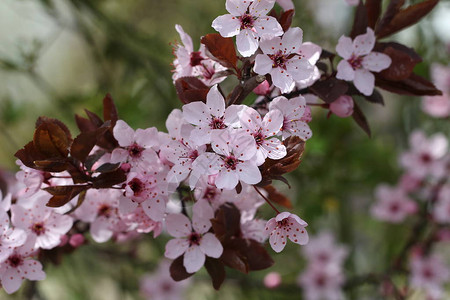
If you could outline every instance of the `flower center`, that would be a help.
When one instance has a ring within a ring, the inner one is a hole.
[[[191,66],[195,66],[200,65],[202,60],[204,60],[204,58],[202,56],[200,51],[195,51],[197,52],[191,52],[190,57],[190,64]]]
[[[188,239],[190,243],[190,247],[192,245],[199,245],[201,240],[201,235],[197,234],[199,233],[193,232],[192,232]]]
[[[254,138],[257,145],[257,146],[261,146],[263,143],[265,139],[264,135],[262,133],[260,128],[258,131],[258,132],[252,134]]]
[[[23,261],[22,257],[16,254],[12,254],[8,259],[8,262],[11,267],[15,268],[19,266],[23,263]]]
[[[240,15],[239,19],[241,23],[241,27],[240,28],[241,30],[251,28],[253,28],[253,24],[255,19],[254,18],[254,17],[248,14],[245,14],[241,16]]]
[[[43,223],[41,222],[37,223],[36,223],[32,225],[31,229],[35,234],[39,236],[40,235],[44,233],[45,233],[45,228]]]
[[[112,211],[112,207],[106,204],[103,204],[99,207],[98,212],[98,216],[105,216],[103,217],[109,218],[111,215]]]
[[[277,222],[278,223],[278,227],[280,228],[282,227],[286,227],[289,223],[288,219],[286,218],[282,220]]]
[[[203,199],[206,199],[211,202],[215,198],[217,194],[217,190],[216,189],[211,187],[207,187],[203,197]]]
[[[225,167],[228,169],[235,170],[238,163],[238,160],[233,156],[229,156],[225,158],[224,159]]]
[[[286,63],[288,59],[281,51],[279,51],[275,54],[271,55],[268,56],[272,59],[273,62],[272,67],[275,68],[279,67],[285,69],[286,69]]]
[[[141,180],[137,178],[133,178],[129,183],[128,181],[128,185],[134,193],[135,196],[139,195],[143,190],[144,189],[144,185],[142,181]]]
[[[316,285],[320,287],[326,286],[325,285],[326,283],[326,279],[324,275],[323,274],[319,274],[316,278]]]
[[[353,54],[348,61],[353,69],[354,70],[361,68],[362,64],[363,57],[359,56],[357,56]]]
[[[393,203],[392,205],[391,203],[390,210],[393,214],[394,213],[398,212],[400,208],[400,207],[398,203]]]
[[[144,149],[144,148],[140,146],[136,143],[134,143],[127,148],[128,150],[129,155],[133,158],[137,158],[141,156],[141,154]]]
[[[420,157],[420,158],[422,161],[422,162],[427,164],[431,162],[432,160],[432,158],[430,154],[426,153],[422,153]]]
[[[210,123],[210,128],[213,129],[222,129],[226,128],[226,126],[223,121],[223,117],[217,118],[218,117],[213,117]]]
[[[427,279],[431,279],[435,276],[434,275],[433,271],[428,268],[425,268],[423,271],[423,277]]]
[[[199,155],[199,154],[197,150],[194,150],[190,152],[188,158],[192,160],[193,162]]]

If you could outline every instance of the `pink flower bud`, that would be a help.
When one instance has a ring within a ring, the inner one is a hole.
[[[85,243],[85,239],[83,235],[78,233],[79,234],[75,234],[70,237],[69,243],[72,247],[77,248]]]
[[[62,247],[66,245],[69,240],[68,236],[66,235],[62,235],[60,238],[60,242],[59,247]]]
[[[131,169],[131,165],[128,163],[122,163],[120,167],[125,173],[128,173],[130,170]]]
[[[331,103],[329,108],[331,112],[340,117],[344,118],[349,116],[353,114],[353,109],[354,105],[352,97],[347,95],[342,95],[336,100],[332,103]]]
[[[282,282],[280,274],[277,272],[269,272],[264,278],[264,284],[267,288],[272,289],[273,289],[279,286],[281,283]]]
[[[256,87],[253,91],[255,94],[265,96],[265,95],[269,94],[270,90],[270,86],[266,79],[265,81],[264,81]]]

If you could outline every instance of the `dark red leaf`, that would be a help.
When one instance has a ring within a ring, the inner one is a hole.
[[[290,209],[293,208],[292,204],[288,197],[278,191],[275,187],[271,185],[266,185],[268,186],[264,186],[264,188],[268,194],[268,199],[285,207]]]
[[[35,131],[33,139],[34,146],[37,150],[48,158],[64,158],[68,156],[71,141],[71,137],[67,135],[66,126],[62,127],[59,121],[55,123],[55,120],[49,119],[44,120],[40,120],[39,124]]]
[[[56,119],[50,118],[44,116],[40,116],[37,120],[35,126],[35,128],[38,128],[41,124],[45,123],[50,122],[56,125],[62,129],[65,133],[68,139],[71,141],[72,139],[71,133],[67,126],[62,122],[61,121]]]
[[[339,97],[345,94],[348,89],[348,85],[345,81],[337,79],[333,77],[324,80],[320,80],[313,84],[309,89],[316,95],[323,100],[328,103],[332,103]]]
[[[377,22],[380,16],[381,12],[382,4],[382,0],[366,0],[366,1],[365,5],[367,10],[368,26],[373,29],[374,29]]]
[[[237,270],[245,274],[249,273],[249,267],[247,262],[247,258],[244,256],[237,250],[227,245],[228,247],[224,249],[223,253],[220,259],[225,265],[229,267]]]
[[[397,81],[405,79],[409,77],[412,73],[416,64],[422,61],[421,57],[412,49],[400,44],[391,42],[393,43],[380,43],[381,45],[376,47],[379,49],[383,48],[381,52],[382,52],[390,57],[392,61],[391,65],[386,69],[380,72],[377,76],[380,76],[387,80]]]
[[[219,290],[223,282],[224,282],[226,273],[225,272],[225,268],[222,262],[217,259],[212,258],[210,257],[206,257],[205,263],[205,267],[212,280],[213,285],[214,289]]]
[[[377,37],[380,39],[387,36],[391,35],[395,33],[416,23],[431,11],[437,4],[440,0],[427,0],[410,6],[405,9],[399,11],[391,20],[391,21],[382,28],[377,32]]]
[[[428,95],[433,96],[438,95],[442,95],[442,92],[435,87],[434,84],[422,77],[412,73],[409,77],[403,80],[399,81],[389,81],[382,78],[376,75],[376,80],[375,84],[379,87],[391,92],[404,95],[417,96],[423,96]]]
[[[27,144],[21,149],[16,152],[14,156],[18,158],[25,166],[32,168],[36,168],[34,161],[39,160],[45,160],[46,156],[40,153],[35,147],[33,141],[32,141]]]
[[[363,95],[364,99],[365,99],[370,102],[373,103],[384,105],[384,102],[383,97],[380,92],[378,92],[375,88],[372,94],[373,95],[367,96]]]
[[[232,38],[225,38],[221,36],[221,35],[217,33],[209,34],[202,36],[201,43],[205,45],[206,49],[208,50],[212,57],[211,58],[217,61],[224,66],[228,68],[237,70],[237,65],[236,67],[237,59],[236,52]]]
[[[84,162],[93,148],[97,143],[100,138],[109,128],[109,122],[106,126],[104,125],[97,129],[93,131],[86,131],[82,132],[77,136],[73,142],[70,150],[71,156],[72,156],[82,162]]]
[[[80,193],[88,189],[90,185],[69,185],[67,186],[55,186],[44,188],[44,190],[48,192],[53,196],[46,205],[50,207],[60,207],[64,205]]]
[[[209,87],[208,87],[196,77],[180,77],[175,82],[175,86],[177,94],[182,103],[186,104],[197,101],[201,101],[206,102],[206,96],[209,91]]]
[[[109,93],[104,97],[103,102],[103,115],[104,121],[106,121],[110,120],[111,122],[111,126],[114,127],[116,122],[118,119],[118,114],[117,109],[112,98],[110,94]]]
[[[360,0],[357,8],[355,14],[354,21],[350,35],[350,36],[353,40],[356,36],[366,33],[368,25],[367,10],[366,6],[364,5],[362,0]]]
[[[63,159],[59,160],[58,159],[55,159],[51,160],[36,160],[34,161],[35,169],[48,172],[62,172],[66,170],[67,170],[68,164],[67,165],[67,160]]]
[[[254,240],[248,239],[250,240],[246,240],[246,246],[242,249],[242,253],[246,254],[247,259],[250,271],[256,271],[266,269],[270,267],[274,264],[273,260],[266,250],[261,244]]]
[[[80,207],[84,201],[85,200],[86,192],[88,191],[84,190],[78,195],[78,197],[77,204],[67,212],[64,214],[70,214]]]
[[[292,9],[283,12],[278,20],[278,21],[282,28],[285,33],[290,27],[292,23],[293,15],[294,17],[295,11]]]
[[[226,204],[221,205],[215,214],[215,218],[211,220],[214,232],[217,237],[221,242],[225,241],[231,237],[240,235],[240,212],[234,204],[228,203],[224,203]]]
[[[362,111],[359,107],[357,103],[354,100],[354,108],[352,116],[356,123],[367,133],[370,138],[371,135],[371,131],[369,125],[365,116]]]
[[[123,170],[121,169],[117,169],[114,171],[106,173],[102,173],[98,176],[92,179],[93,187],[98,189],[101,188],[109,188],[117,184],[120,184],[126,181],[126,176]]]
[[[390,23],[397,13],[399,12],[405,1],[406,0],[390,0],[390,2],[382,18],[377,24],[375,31],[375,33],[379,38],[379,33],[385,30],[385,29]]]
[[[106,163],[95,169],[95,172],[104,173],[111,172],[116,170],[120,167],[120,163],[116,163],[114,164],[110,163]]]
[[[102,127],[103,122],[100,117],[96,114],[86,109],[85,108],[85,112],[92,124],[96,126],[98,129],[101,125]]]
[[[97,126],[96,126],[88,119],[80,116],[76,114],[75,116],[75,120],[78,127],[81,132],[93,131],[97,129]]]
[[[171,264],[170,267],[170,274],[173,280],[177,281],[181,281],[188,278],[194,274],[195,273],[188,273],[185,268],[183,264],[183,261],[184,255],[182,255],[174,260]]]

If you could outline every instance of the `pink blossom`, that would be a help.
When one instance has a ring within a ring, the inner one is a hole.
[[[266,232],[271,234],[270,235],[269,241],[272,248],[275,252],[281,252],[284,248],[286,244],[286,238],[288,238],[293,242],[302,245],[308,244],[308,235],[305,228],[308,224],[297,216],[288,212],[281,212],[276,217],[269,220],[266,225]]]
[[[187,279],[179,282],[175,281],[171,278],[169,269],[170,265],[169,261],[165,260],[159,264],[157,271],[152,274],[146,274],[141,278],[140,283],[140,292],[142,296],[146,299],[157,300],[178,300],[185,299],[185,294],[186,290],[189,285],[191,280]]]
[[[320,300],[324,299],[331,300],[342,300],[344,299],[341,288],[344,282],[345,278],[339,266],[335,265],[325,265],[327,266],[311,264],[298,278],[298,283],[303,289],[304,300]]]
[[[422,110],[428,114],[434,117],[439,118],[445,118],[450,116],[450,67],[436,64],[431,65],[431,73],[432,81],[435,83],[436,87],[442,91],[444,95],[436,96],[426,96],[422,103]]]
[[[295,86],[295,82],[307,79],[314,75],[314,69],[307,59],[297,52],[301,48],[303,32],[299,27],[291,28],[281,38],[277,37],[261,39],[260,46],[264,54],[258,54],[255,60],[254,71],[261,75],[270,74],[274,85],[281,89],[282,93],[286,93],[292,91]]]
[[[413,192],[420,188],[422,181],[421,179],[409,173],[406,173],[401,176],[398,186],[405,191],[407,193]]]
[[[216,18],[212,23],[212,27],[220,33],[224,37],[231,37],[236,36],[236,42],[237,48],[240,54],[246,57],[251,56],[258,48],[259,38],[279,36],[283,34],[281,26],[275,18],[267,15],[274,5],[275,0],[261,0],[257,1],[235,0],[226,0],[226,9],[230,14],[223,15]]]
[[[296,9],[295,8],[292,0],[276,0],[276,1],[281,7],[284,11],[292,10]]]
[[[312,75],[306,79],[300,80],[296,80],[296,85],[298,89],[302,89],[312,85],[319,79],[321,75],[319,70],[316,64],[320,57],[322,52],[322,48],[314,43],[308,42],[304,42],[298,50],[298,54],[303,58],[307,60],[313,67]]]
[[[139,169],[144,170],[150,165],[156,161],[158,161],[158,157],[156,153],[151,147],[158,147],[158,134],[156,128],[138,129],[135,132],[128,124],[121,120],[118,120],[113,130],[114,136],[117,140],[121,148],[116,148],[112,153],[111,162],[115,163],[120,162],[122,163],[127,162],[134,168],[138,167]]]
[[[352,97],[347,95],[343,95],[330,104],[330,111],[336,115],[342,118],[345,118],[350,116],[353,114],[353,110],[354,104]]]
[[[270,289],[273,289],[277,287],[281,284],[282,281],[281,276],[278,272],[271,272],[267,274],[266,275],[263,281],[265,286]]]
[[[170,259],[174,259],[184,254],[183,264],[188,273],[195,273],[202,267],[205,261],[205,256],[218,258],[222,255],[223,249],[221,244],[214,234],[207,231],[211,228],[211,223],[210,219],[214,218],[214,213],[211,207],[204,201],[197,201],[193,207],[193,212],[192,225],[188,218],[182,214],[172,214],[167,216],[166,221],[166,227],[169,234],[176,238],[166,244],[165,256]]]
[[[336,78],[354,82],[356,88],[363,94],[368,96],[373,93],[375,78],[371,72],[379,72],[389,67],[391,63],[391,60],[389,56],[385,54],[377,52],[372,52],[376,40],[375,35],[372,29],[367,28],[367,34],[359,35],[352,41],[350,37],[341,36],[337,45],[336,48],[337,53],[344,59],[339,62],[337,69],[337,73]]]
[[[416,130],[410,136],[410,151],[403,153],[400,157],[400,163],[411,175],[421,179],[433,172],[433,168],[435,168],[435,162],[444,157],[448,150],[448,139],[441,133],[437,133],[428,138],[424,134],[423,132]]]
[[[239,181],[249,184],[255,184],[262,180],[261,174],[256,164],[255,155],[256,151],[255,142],[253,137],[239,130],[234,130],[231,133],[228,129],[221,131],[213,131],[211,139],[211,145],[215,153],[205,153],[198,158],[194,164],[194,168],[198,168],[200,173],[214,174],[217,174],[215,184],[217,188],[230,190],[235,188]]]
[[[444,294],[443,285],[447,282],[450,277],[450,272],[448,268],[444,263],[441,257],[433,255],[426,257],[415,254],[410,261],[411,274],[410,281],[411,287],[424,290],[431,299],[443,299]]]
[[[398,188],[392,188],[386,185],[382,184],[376,188],[375,193],[377,201],[371,208],[371,212],[374,217],[380,220],[394,223],[398,223],[403,221],[408,215],[414,214],[417,210],[417,204],[407,196],[403,190]]]
[[[24,198],[30,197],[38,191],[42,186],[44,179],[44,172],[40,171],[27,167],[19,160],[17,160],[16,163],[22,170],[16,173],[16,178],[18,182],[22,183],[26,186],[19,191],[17,196]]]
[[[446,224],[450,223],[450,184],[445,184],[447,185],[442,186],[439,191],[438,194],[437,201],[434,206],[433,209],[433,216],[434,218],[437,222]]]
[[[36,248],[51,249],[58,246],[60,244],[61,236],[65,235],[72,227],[73,219],[68,215],[63,215],[58,213],[52,208],[48,207],[45,205],[49,199],[49,195],[46,193],[42,193],[34,199],[33,205],[31,207],[27,208],[17,204],[11,207],[11,222],[18,228],[20,228],[27,232],[28,235],[36,237]]]
[[[161,234],[162,230],[162,222],[152,220],[144,210],[142,206],[138,206],[132,211],[121,215],[121,221],[123,221],[127,228],[127,230],[133,230],[139,233],[146,233],[153,232],[153,237],[155,238]]]
[[[257,86],[253,91],[255,94],[264,96],[269,94],[271,90],[271,88],[267,80],[265,80]]]
[[[44,280],[46,276],[42,269],[41,263],[30,258],[36,249],[34,247],[37,243],[34,236],[29,236],[26,242],[22,246],[14,248],[14,250],[9,255],[7,259],[0,264],[0,278],[3,289],[9,294],[13,293],[19,289],[24,279],[35,281],[38,280]]]
[[[306,107],[306,103],[305,99],[301,96],[295,97],[289,100],[282,96],[276,98],[271,102],[269,106],[269,110],[279,110],[283,115],[283,125],[281,129],[282,135],[284,139],[292,135],[298,136],[304,140],[308,139],[313,135],[309,126],[301,119],[305,117]]]
[[[240,117],[240,122],[245,131],[253,137],[256,145],[256,161],[257,165],[263,164],[266,158],[275,159],[275,160],[283,158],[286,154],[286,148],[276,136],[280,131],[283,125],[283,115],[279,110],[273,109],[262,118],[260,114],[255,110],[253,108],[247,107],[242,113]]]
[[[225,101],[222,95],[219,91],[216,84],[210,90],[207,95],[207,99],[206,104],[200,101],[190,103],[183,106],[183,115],[186,121],[196,126],[192,131],[190,135],[190,140],[196,145],[203,145],[211,142],[211,133],[217,130],[225,129],[229,126],[236,125],[238,122],[238,114],[241,109],[242,111],[242,106],[232,105],[225,109]]]
[[[180,77],[193,76],[197,77],[207,85],[210,86],[223,81],[226,77],[222,76],[217,78],[214,75],[218,72],[226,70],[223,66],[207,57],[205,51],[205,46],[201,44],[199,51],[194,51],[191,37],[185,33],[183,29],[180,25],[176,25],[175,27],[181,38],[183,45],[176,44],[175,53],[176,58],[173,63],[175,67],[174,73],[172,77],[174,81]]]
[[[268,221],[260,219],[246,220],[242,218],[241,219],[241,227],[242,237],[245,239],[251,239],[256,241],[260,243],[264,243],[267,239],[268,238],[268,234],[265,230],[267,222]]]
[[[334,236],[329,232],[324,231],[317,236],[311,238],[306,246],[302,248],[305,256],[308,260],[310,264],[319,265],[334,265],[341,266],[348,255],[349,251],[347,247],[340,245],[336,244]]]
[[[85,239],[84,235],[78,233],[73,235],[72,235],[69,240],[69,243],[72,247],[77,248],[84,244],[85,243]]]
[[[13,251],[15,247],[18,247],[24,244],[27,238],[27,235],[24,230],[17,228],[10,228],[10,221],[9,217],[7,213],[4,209],[0,208],[0,263],[6,260]]]

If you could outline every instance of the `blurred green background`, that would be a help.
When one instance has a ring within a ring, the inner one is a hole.
[[[74,134],[78,134],[73,117],[75,113],[83,115],[84,107],[100,114],[102,97],[110,92],[118,107],[120,117],[136,128],[156,127],[165,131],[164,121],[172,109],[181,107],[171,80],[172,46],[179,38],[174,28],[179,23],[194,40],[194,48],[198,48],[200,36],[215,31],[209,26],[215,17],[226,13],[224,0],[136,0],[132,1],[108,0],[34,0],[1,0],[0,5],[0,165],[5,170],[16,171],[13,154],[32,138],[34,122],[41,114],[65,121]],[[308,231],[312,235],[325,227],[335,233],[341,242],[349,245],[351,254],[346,264],[346,275],[383,269],[390,260],[409,226],[384,225],[368,218],[368,208],[373,200],[372,189],[380,182],[395,184],[401,172],[397,164],[397,153],[407,147],[407,136],[414,128],[422,128],[430,134],[439,131],[450,134],[448,122],[434,120],[420,111],[420,98],[395,96],[384,92],[386,106],[360,103],[372,127],[373,137],[369,138],[350,120],[332,116],[327,120],[326,111],[313,111],[313,138],[308,141],[303,161],[298,170],[288,176],[293,189],[280,185],[296,205],[294,211],[309,223]],[[42,299],[138,299],[138,279],[144,273],[153,271],[163,254],[166,237],[153,240],[148,234],[139,242],[121,245],[91,243],[65,258],[60,266],[45,265],[48,279],[38,284],[37,288]],[[187,295],[191,299],[301,299],[301,293],[294,283],[305,264],[299,253],[299,246],[288,245],[282,255],[273,255],[276,263],[272,269],[245,276],[229,269],[228,278],[219,294],[214,292],[204,269],[197,275]],[[353,11],[343,0],[297,0],[293,26],[300,26],[304,31],[304,40],[316,43],[332,51],[339,37],[349,32]],[[425,61],[416,68],[419,74],[427,76],[431,62],[448,63],[448,43],[450,39],[450,2],[442,1],[431,15],[417,25],[394,37],[420,53]],[[273,291],[263,288],[262,279],[268,271],[279,271],[283,278],[283,286]],[[377,299],[377,290],[374,286],[365,286],[348,293],[349,299]],[[265,207],[259,217],[271,218],[274,213]],[[10,298],[23,299],[27,292],[26,288]],[[0,290],[0,299],[10,299]],[[225,90],[232,87],[225,82]]]

